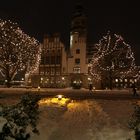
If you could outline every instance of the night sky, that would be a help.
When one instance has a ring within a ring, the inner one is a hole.
[[[93,43],[97,43],[100,38],[109,30],[114,33],[121,34],[127,43],[131,45],[136,57],[137,62],[140,66],[140,56],[139,58],[140,52],[140,10],[139,5],[134,0],[130,2],[126,1],[116,0],[118,1],[112,0],[113,1],[101,0],[1,0],[0,5],[0,18],[5,19],[10,19],[18,23],[21,28],[28,34],[36,38],[41,42],[43,38],[44,34],[60,32],[65,43],[68,47],[69,37],[70,25],[72,14],[74,10],[75,5],[80,1],[85,8],[86,13],[88,17],[88,40]]]

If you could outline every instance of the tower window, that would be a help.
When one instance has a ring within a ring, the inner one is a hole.
[[[76,59],[75,60],[75,64],[80,64],[80,59],[78,58]]]
[[[78,67],[74,67],[73,69],[74,73],[80,73],[80,68]]]
[[[80,54],[80,49],[76,49],[76,54]]]

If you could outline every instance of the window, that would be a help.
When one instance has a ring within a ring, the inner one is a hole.
[[[76,59],[75,60],[75,64],[80,64],[80,59],[78,58]]]
[[[123,82],[122,78],[121,80],[120,78],[120,82]]]
[[[60,49],[59,50],[58,48],[57,53],[60,53]]]
[[[80,54],[80,49],[76,49],[76,54]]]
[[[55,69],[53,68],[51,68],[51,74],[54,74],[55,73]]]
[[[46,59],[45,64],[49,64],[50,62],[50,57],[48,56],[46,56]]]
[[[51,64],[55,64],[55,56],[51,56]]]
[[[57,56],[56,59],[56,64],[61,64],[61,56]]]
[[[63,72],[65,72],[65,67],[63,67]]]
[[[56,69],[56,74],[60,74],[60,68],[56,68],[55,71]]]
[[[74,73],[80,73],[80,68],[78,67],[74,67],[73,69]]]

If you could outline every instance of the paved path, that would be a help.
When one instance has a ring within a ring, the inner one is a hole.
[[[96,99],[113,100],[140,100],[140,95],[136,97],[133,97],[132,94],[131,90],[128,89],[124,90],[95,90],[90,93],[88,89],[75,89],[69,88],[61,89],[45,88],[41,88],[40,90],[33,88],[34,89],[18,88],[0,88],[0,97],[3,98],[12,98],[19,97],[25,93],[30,92],[34,94],[38,93],[39,94],[43,97],[53,97],[59,94],[61,94],[67,97],[74,99]]]

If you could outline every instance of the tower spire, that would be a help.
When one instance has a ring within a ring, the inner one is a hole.
[[[75,9],[72,16],[71,27],[71,34],[76,33],[74,32],[79,33],[79,36],[86,36],[87,32],[87,17],[85,13],[85,10],[81,3],[78,3],[75,7]]]

